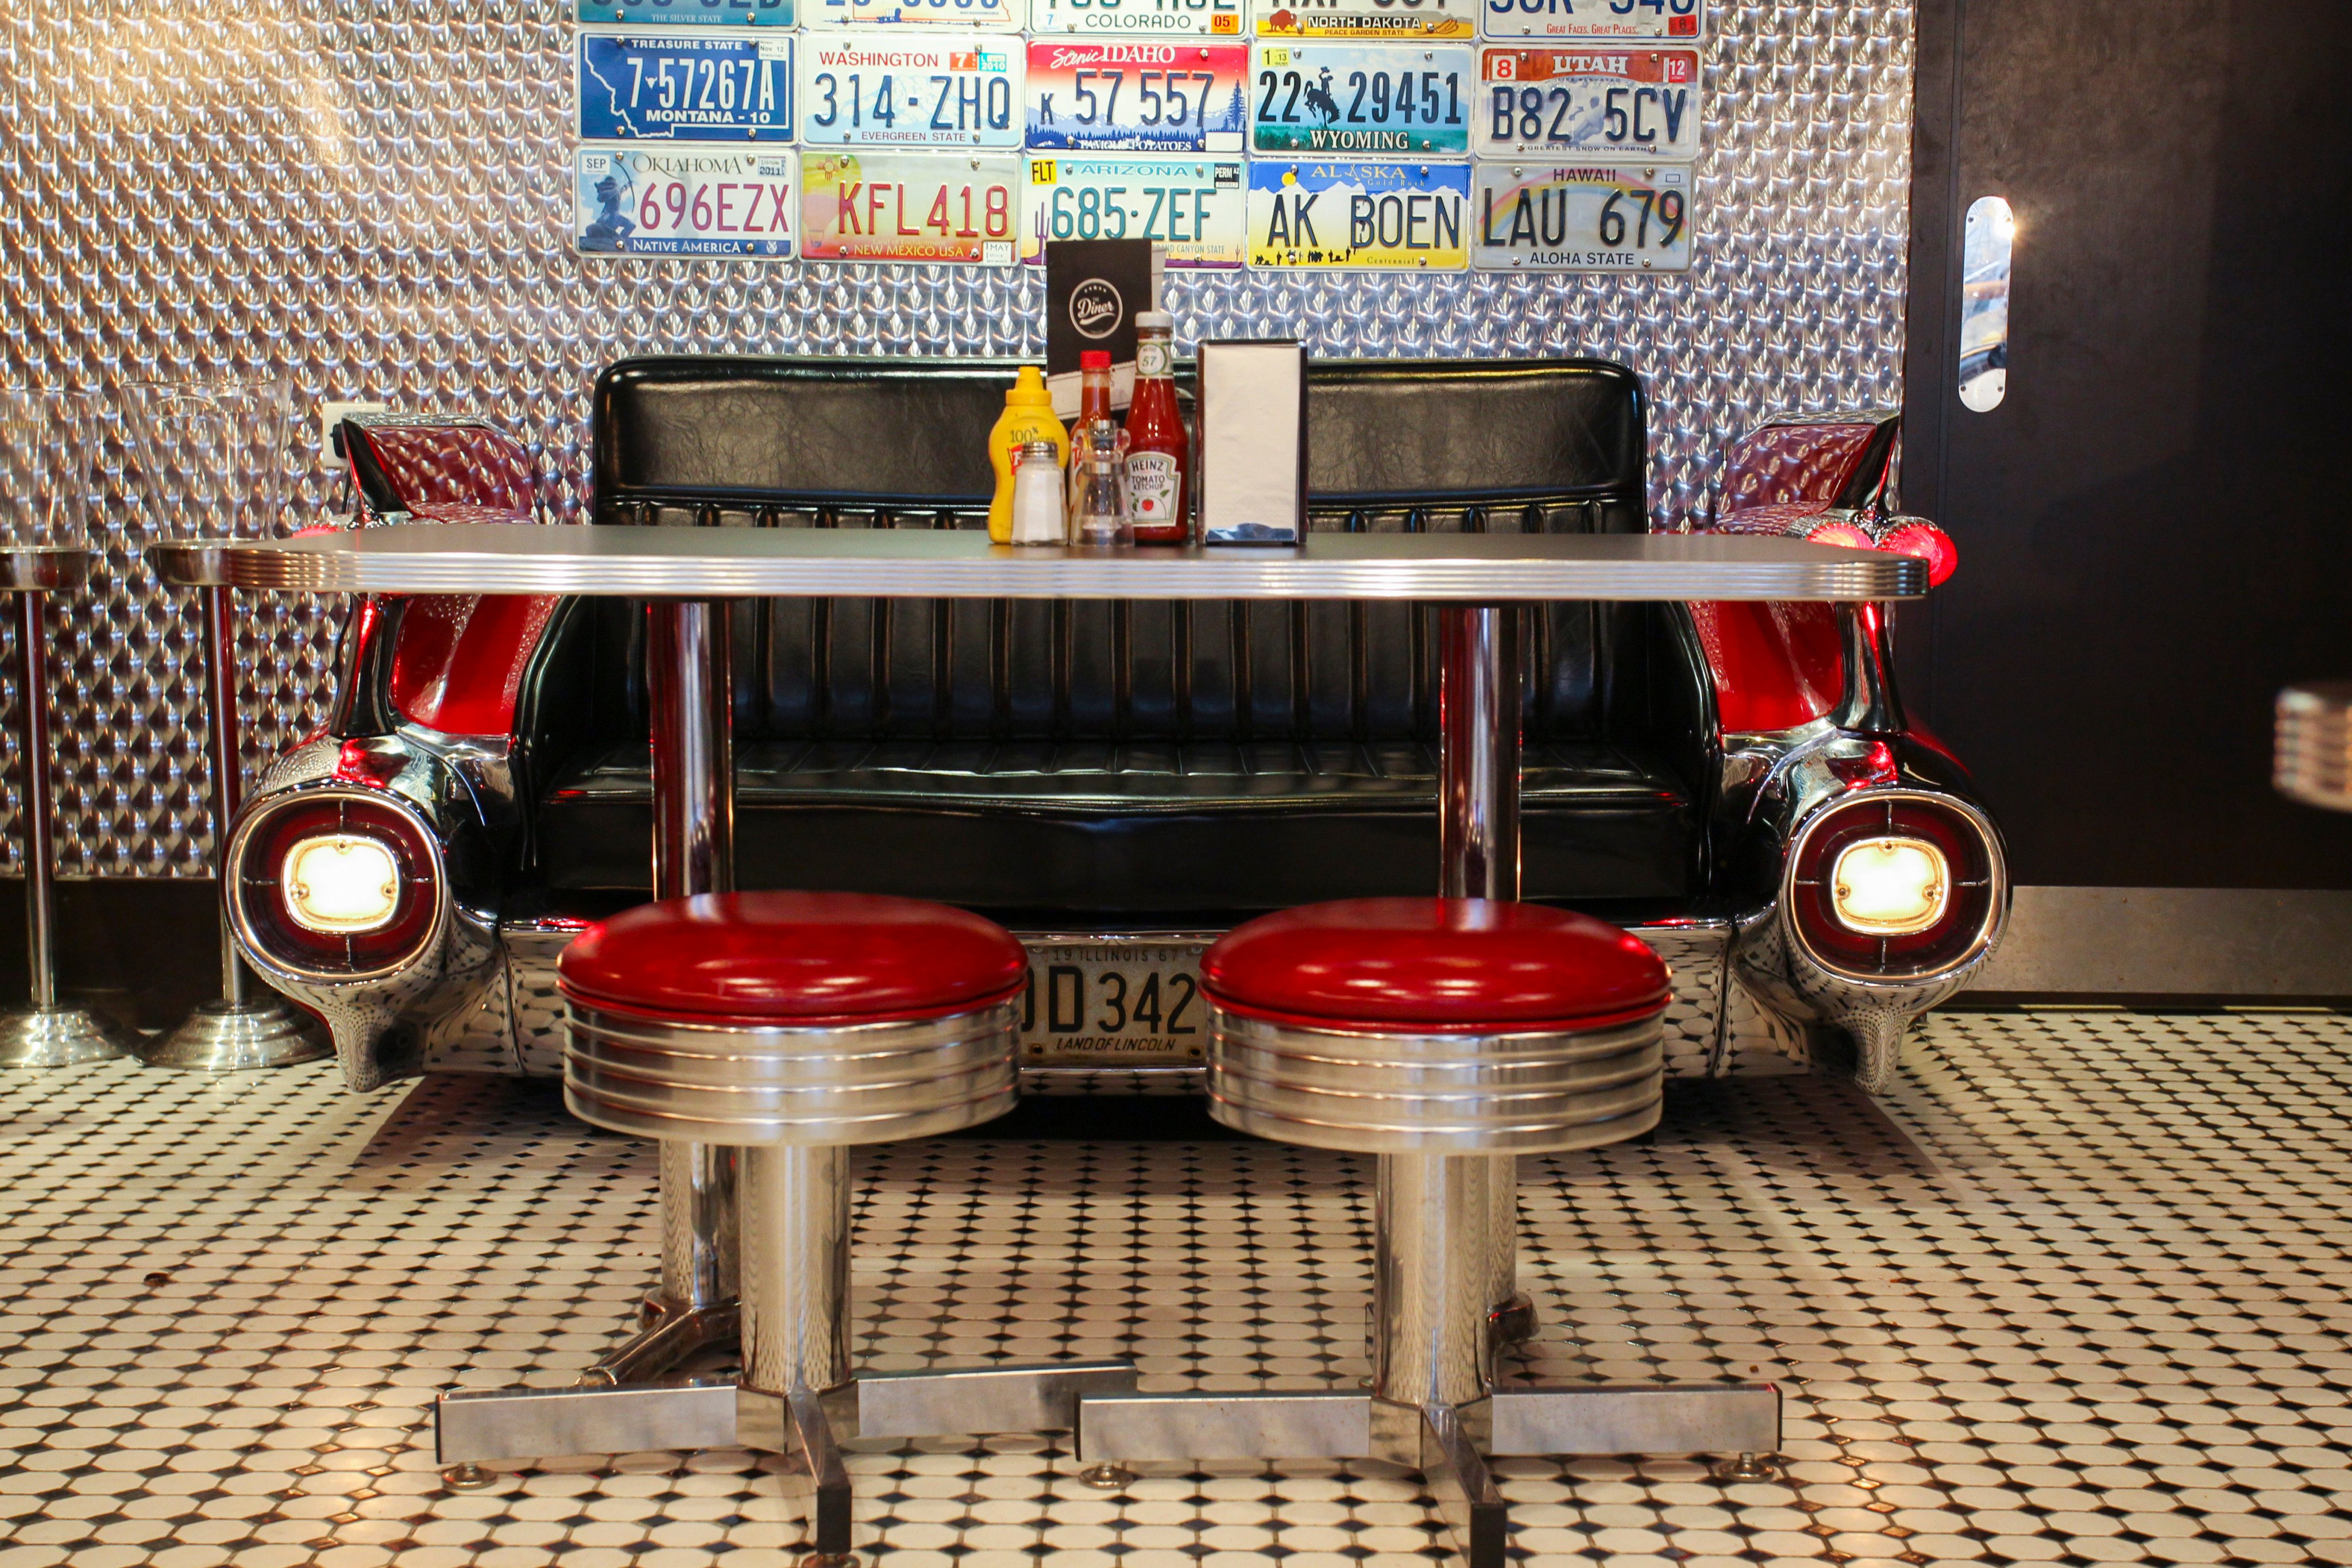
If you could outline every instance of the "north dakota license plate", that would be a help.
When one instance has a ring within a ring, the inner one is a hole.
[[[1021,27],[1024,0],[797,0],[808,25],[877,26],[908,25],[950,28],[982,27],[1013,31]]]
[[[1023,163],[1017,156],[804,153],[803,255],[810,259],[874,262],[959,262],[1013,266],[1017,253],[1017,189]]]
[[[656,26],[754,26],[791,27],[796,25],[794,0],[577,0],[576,19],[582,23],[623,23]]]
[[[792,138],[793,37],[747,29],[645,29],[583,27],[577,34],[578,134],[583,141],[654,140],[746,142],[751,140],[788,141]]]
[[[1490,38],[1562,37],[1612,39],[1697,39],[1705,31],[1705,0],[1484,0],[1485,36]]]
[[[1031,0],[1028,26],[1035,34],[1180,34],[1237,37],[1242,34],[1246,0]]]
[[[1468,46],[1409,47],[1268,43],[1258,45],[1251,97],[1251,146],[1257,153],[1415,156],[1465,155],[1469,146],[1469,121],[1475,103],[1476,53]]]
[[[739,257],[784,260],[795,255],[799,214],[796,161],[790,152],[682,148],[581,148],[575,153],[575,245],[584,255]]]
[[[1567,46],[1538,47],[1490,47],[1480,50],[1479,104],[1475,114],[1477,155],[1594,158],[1688,161],[1700,151],[1699,54],[1687,49],[1628,49]]]
[[[1038,39],[1027,45],[1026,102],[1027,145],[1032,151],[1049,150],[1240,153],[1243,149],[1244,94],[1249,49],[1244,43],[1144,42]]]
[[[1016,37],[929,37],[882,31],[864,33],[810,31],[800,38],[801,142],[809,146],[857,146],[1019,148],[1024,136],[1020,112],[1023,42]]]
[[[1198,1066],[1203,1058],[1209,1034],[1206,1005],[1198,989],[1198,963],[1209,939],[1138,939],[1028,938],[1031,984],[1023,1003],[1021,1054],[1024,1066]]]
[[[1112,158],[1032,157],[1024,222],[1024,260],[1042,263],[1046,240],[1143,237],[1166,247],[1166,263],[1175,267],[1241,267],[1247,248],[1246,197],[1241,160],[1146,156]]]
[[[1479,163],[1472,207],[1471,261],[1479,269],[1511,271],[1680,271],[1691,265],[1692,172],[1689,165],[1623,169],[1533,167],[1499,163]]]
[[[1440,271],[1462,269],[1467,258],[1465,220],[1471,178],[1469,165],[1258,160],[1249,163],[1249,264],[1254,267],[1348,268]]]
[[[1262,37],[1307,37],[1366,39],[1472,38],[1476,33],[1480,0],[1255,0],[1255,34]]]

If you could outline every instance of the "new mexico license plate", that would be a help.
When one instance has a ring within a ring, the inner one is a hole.
[[[1490,38],[1556,37],[1694,40],[1704,35],[1704,0],[1484,0],[1485,36]]]
[[[1023,45],[1016,36],[962,39],[888,32],[834,34],[813,30],[800,37],[801,141],[811,146],[975,147],[1009,150],[1021,147],[1024,132],[1019,113]]]
[[[794,0],[577,0],[576,19],[582,23],[623,23],[656,26],[756,26],[792,27],[796,23]]]
[[[1022,160],[1003,154],[983,157],[889,153],[809,153],[803,154],[803,257],[812,259],[871,262],[956,262],[1010,267],[1017,258],[1016,195]]]
[[[578,134],[583,141],[650,140],[735,142],[792,139],[793,40],[789,35],[710,28],[651,30],[583,27],[577,34]]]
[[[1202,1061],[1209,1032],[1206,1005],[1198,993],[1198,961],[1207,941],[1100,941],[1029,938],[1031,984],[1023,1005],[1021,1054],[1024,1066],[1197,1066]]]
[[[1028,26],[1035,34],[1178,34],[1241,37],[1245,0],[1031,0]]]
[[[802,11],[809,25],[878,26],[905,25],[950,28],[969,26],[1013,31],[1022,26],[1023,0],[798,0]]]
[[[1469,46],[1410,47],[1261,43],[1251,93],[1252,148],[1258,153],[1413,156],[1466,155],[1469,146],[1469,120],[1475,105],[1476,54]]]
[[[794,256],[799,214],[795,158],[790,152],[682,148],[581,148],[575,153],[575,245],[582,253],[593,255],[698,256],[785,259]]]
[[[1686,161],[1697,156],[1700,138],[1697,51],[1680,49],[1629,49],[1569,46],[1537,47],[1490,47],[1480,50],[1480,102],[1475,113],[1477,156]]]
[[[1166,264],[1174,267],[1241,267],[1247,247],[1246,197],[1241,160],[1162,157],[1097,158],[1032,157],[1024,225],[1024,260],[1042,263],[1047,239],[1146,238],[1166,247]]]
[[[1255,31],[1258,37],[1365,39],[1470,38],[1475,37],[1479,6],[1486,0],[1255,0]]]
[[[1248,68],[1248,47],[1242,43],[1066,41],[1037,39],[1027,47],[1026,100],[1027,146],[1032,150],[1240,153],[1243,145],[1244,86]]]
[[[1248,261],[1252,267],[1308,268],[1439,271],[1462,269],[1466,264],[1465,213],[1471,177],[1469,165],[1258,160],[1249,163]]]
[[[1471,264],[1479,269],[1512,271],[1680,271],[1691,266],[1692,171],[1688,165],[1654,168],[1577,169],[1480,163],[1472,209]]]

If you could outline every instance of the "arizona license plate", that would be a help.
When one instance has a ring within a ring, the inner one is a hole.
[[[1472,208],[1471,265],[1480,269],[1529,271],[1681,271],[1691,265],[1692,172],[1689,166],[1609,169],[1541,168],[1481,163]]]
[[[1178,34],[1238,37],[1244,32],[1244,0],[1031,0],[1028,26],[1034,34]]]
[[[1198,963],[1208,939],[1028,939],[1032,981],[1023,1005],[1021,1054],[1024,1066],[1188,1066],[1202,1061],[1209,1032],[1206,1004],[1199,994]]]
[[[639,30],[583,27],[577,35],[578,134],[583,141],[652,140],[744,142],[750,140],[788,141],[792,138],[793,43],[791,35],[715,29]]]
[[[1242,267],[1247,247],[1246,196],[1241,160],[1140,156],[1118,158],[1032,157],[1024,223],[1024,260],[1041,263],[1048,239],[1146,238],[1166,247],[1165,260],[1171,267]]]
[[[1467,264],[1465,222],[1471,176],[1470,165],[1255,160],[1249,164],[1249,266],[1257,267],[1442,271],[1461,269]]]
[[[795,0],[577,0],[576,19],[582,23],[622,23],[659,26],[757,26],[786,27],[796,26]]]
[[[1538,47],[1491,47],[1481,50],[1475,152],[1479,156],[1566,157],[1688,161],[1699,152],[1698,53],[1684,49],[1625,49],[1571,46]]]
[[[575,153],[575,246],[582,253],[594,255],[706,256],[786,259],[795,255],[799,212],[795,157],[791,152],[690,148],[581,148]]]
[[[941,27],[987,27],[1010,32],[1020,28],[1023,0],[797,0],[809,25],[882,26],[899,25]]]
[[[1244,89],[1249,47],[1242,43],[1065,41],[1040,39],[1028,44],[1026,83],[1027,146],[1032,150],[1240,153],[1243,149]]]
[[[888,153],[809,153],[803,154],[804,257],[811,259],[871,262],[958,262],[1005,267],[1014,264],[1018,242],[1016,196],[1022,160],[1013,155],[961,156]]]
[[[1560,37],[1622,39],[1696,39],[1704,34],[1705,0],[1484,0],[1485,36],[1490,38]]]
[[[1366,39],[1470,38],[1475,37],[1480,0],[1256,0],[1255,32],[1260,37],[1309,37]]]
[[[809,32],[800,37],[801,141],[810,146],[971,147],[1014,150],[1023,143],[1024,129],[1019,113],[1023,46],[1020,37],[990,36],[971,40],[881,32],[872,34]]]
[[[1252,86],[1252,148],[1259,153],[1414,156],[1465,155],[1469,147],[1468,121],[1475,105],[1475,51],[1467,46],[1412,47],[1266,43],[1257,47],[1257,68]]]

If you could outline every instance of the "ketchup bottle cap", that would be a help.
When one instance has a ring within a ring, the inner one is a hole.
[[[1087,350],[1081,352],[1079,358],[1081,371],[1098,370],[1108,370],[1111,365],[1111,353],[1107,351]]]

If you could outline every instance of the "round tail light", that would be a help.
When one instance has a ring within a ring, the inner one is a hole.
[[[233,846],[236,923],[249,945],[289,971],[324,978],[350,978],[389,971],[415,957],[432,935],[440,901],[438,858],[420,824],[398,806],[367,796],[337,793],[299,796],[265,810],[241,828]]]
[[[1933,523],[1916,519],[1900,520],[1883,535],[1878,546],[1887,552],[1911,555],[1925,561],[1929,567],[1930,587],[1942,585],[1956,571],[1958,555],[1956,544],[1945,531]]]
[[[1915,979],[1948,971],[1975,956],[1990,939],[2000,909],[2002,871],[1989,826],[1967,807],[1934,796],[1870,794],[1832,805],[1801,828],[1790,873],[1786,910],[1799,941],[1815,960],[1837,973],[1869,979]]]

